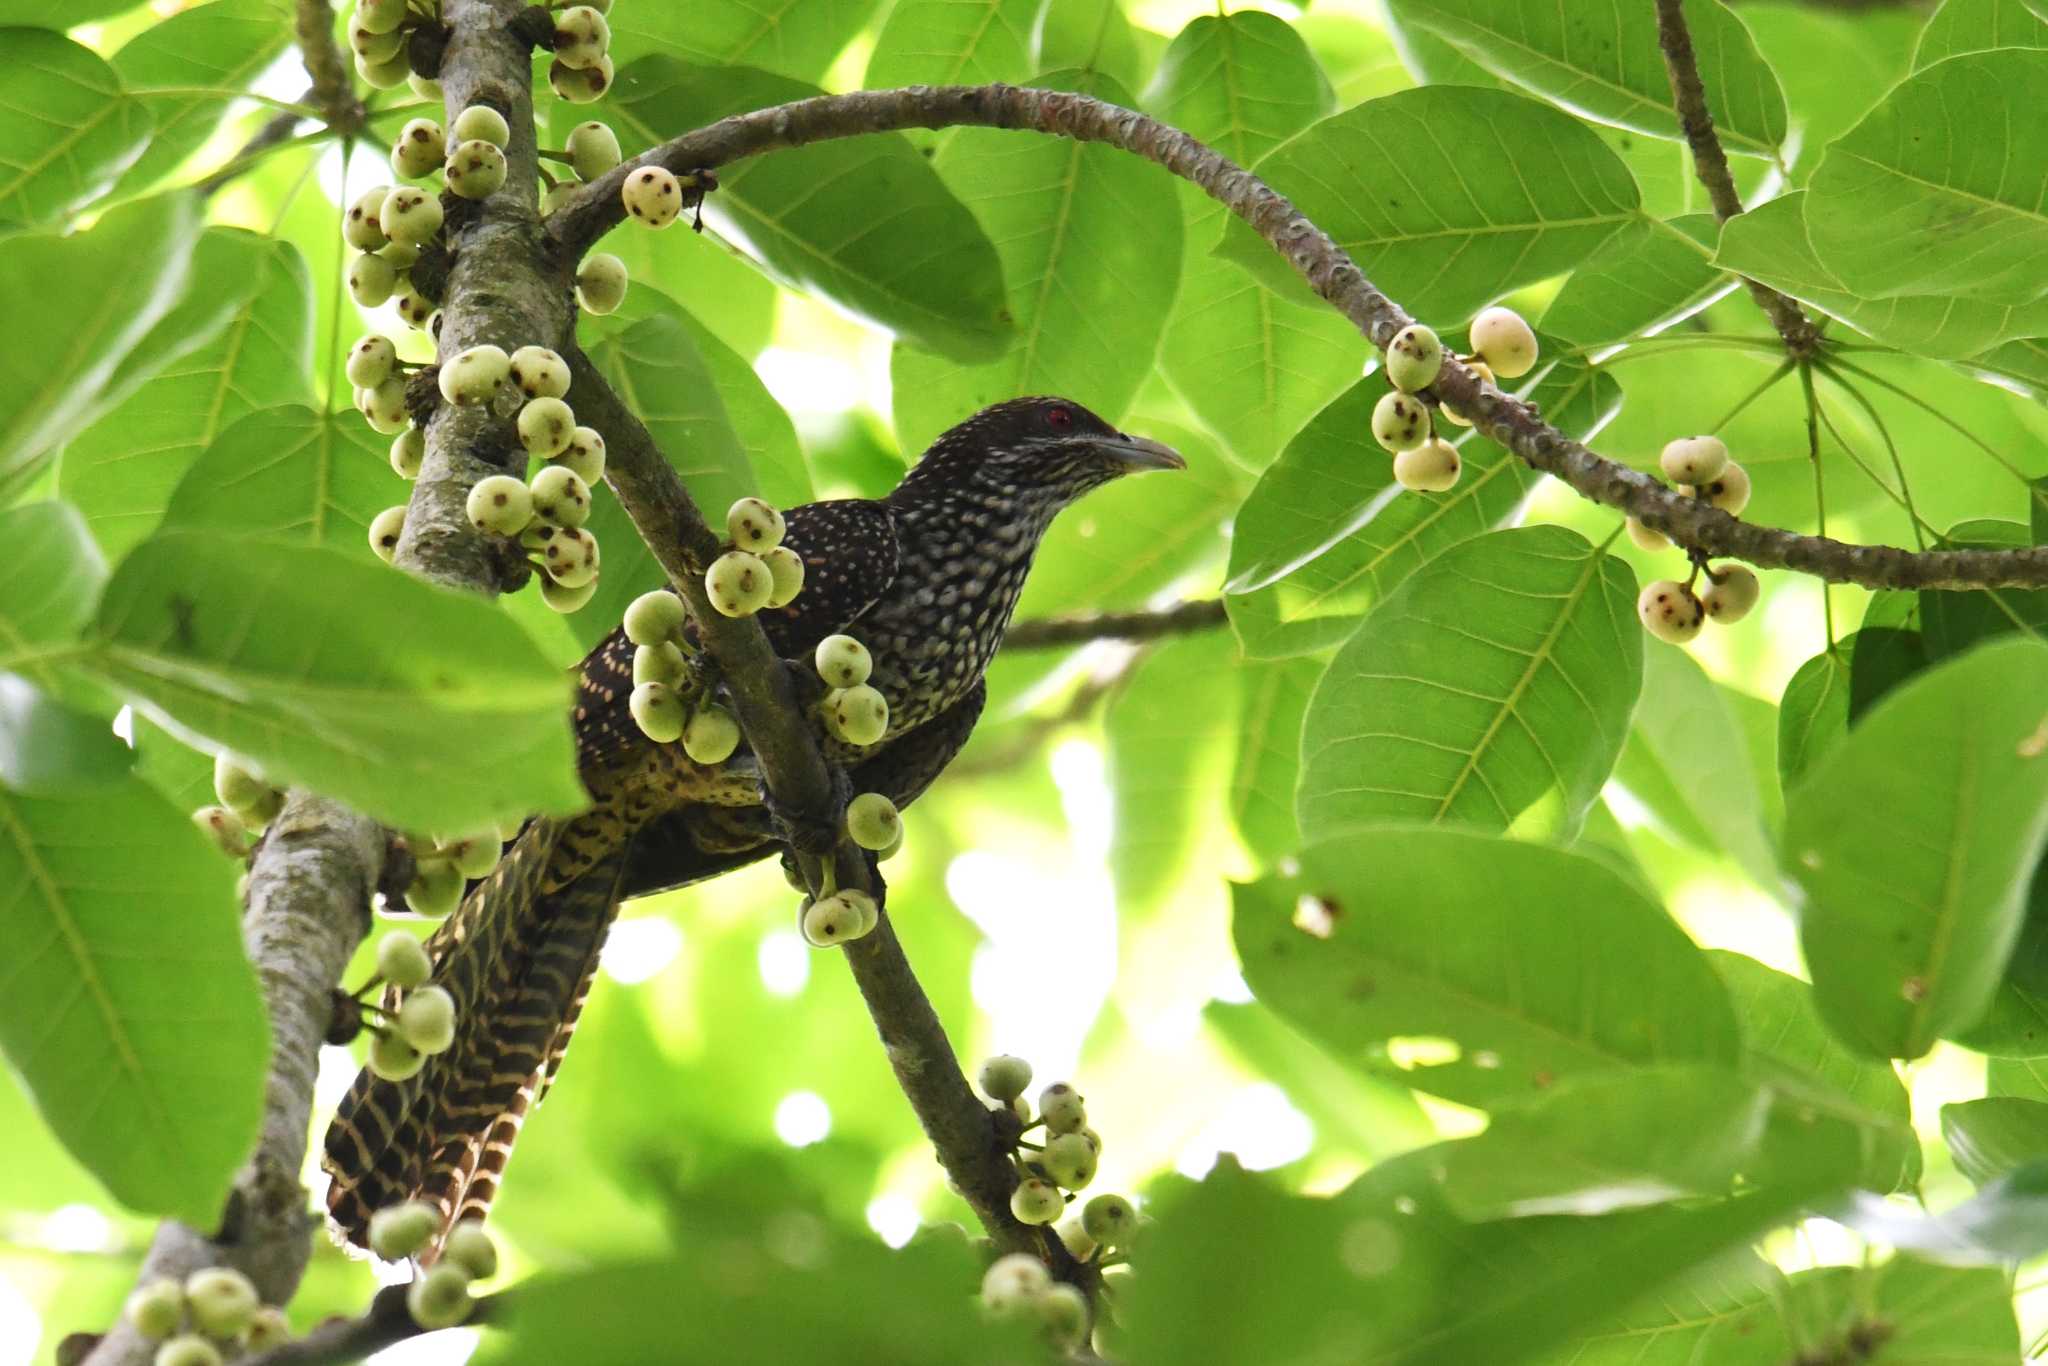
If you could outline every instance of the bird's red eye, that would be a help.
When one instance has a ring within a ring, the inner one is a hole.
[[[1056,428],[1065,428],[1072,424],[1073,416],[1071,410],[1064,407],[1053,407],[1046,413],[1046,419],[1049,425]]]

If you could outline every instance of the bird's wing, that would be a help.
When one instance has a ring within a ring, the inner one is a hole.
[[[786,607],[761,611],[758,618],[778,656],[787,659],[808,658],[823,637],[849,629],[887,591],[897,572],[899,553],[894,517],[885,503],[868,500],[837,500],[804,505],[787,511],[785,543],[805,561],[805,583],[797,598]],[[618,627],[581,662],[574,719],[580,766],[586,777],[620,756],[633,754],[648,745],[629,713],[635,648]]]
[[[621,888],[624,898],[645,896],[715,877],[780,850],[771,824],[762,809],[688,806],[658,818],[634,836]],[[978,680],[972,690],[946,711],[891,743],[886,749],[852,768],[848,775],[855,792],[881,792],[900,807],[909,805],[928,788],[966,744],[984,706],[986,685]],[[707,830],[716,831],[716,838],[706,839]]]
[[[806,566],[803,589],[787,607],[761,611],[759,621],[782,658],[806,658],[825,636],[855,628],[861,616],[889,590],[897,572],[899,556],[897,529],[888,504],[878,501],[850,499],[811,503],[788,511],[784,544],[797,552]]]

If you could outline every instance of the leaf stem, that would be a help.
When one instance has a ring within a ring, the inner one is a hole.
[[[202,86],[155,86],[151,87],[130,88],[127,93],[136,96],[217,98],[231,100],[245,100],[305,119],[318,119],[323,117],[323,110],[314,105],[281,99],[242,89]]]

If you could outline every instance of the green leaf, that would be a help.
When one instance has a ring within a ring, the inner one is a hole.
[[[1913,678],[1884,700],[1816,764],[1788,798],[1787,865],[1805,893],[1801,935],[1823,1014],[1846,1043],[1877,1056],[1919,1057],[1943,1034],[1966,1028],[1988,1009],[2022,922],[2027,881],[2048,835],[2048,765],[2040,759],[2048,713],[2048,648],[2031,639],[1992,643]]]
[[[1167,47],[1146,103],[1162,120],[1194,136],[1242,166],[1250,166],[1272,148],[1331,113],[1335,100],[1319,64],[1293,26],[1269,13],[1247,10],[1229,14],[1201,15],[1191,20]],[[1228,211],[1203,197],[1210,206],[1204,217],[1215,220]]]
[[[0,44],[9,56],[0,77],[0,224],[42,228],[56,225],[103,194],[149,144],[153,123],[150,109],[124,92],[119,74],[91,50],[49,30],[24,28],[0,30]]]
[[[1957,362],[1957,368],[1976,378],[2008,388],[2027,397],[2038,400],[2048,394],[2048,338],[2027,338],[2010,342]]]
[[[1841,643],[1850,659],[1849,724],[1857,725],[1876,703],[1927,668],[1930,660],[1921,630],[1871,625],[1867,616],[1865,626]],[[1913,619],[1917,628],[1918,612],[1915,608]]]
[[[1101,75],[1126,88],[1136,88],[1143,79],[1142,61],[1133,29],[1119,0],[1044,0],[1031,33],[1031,66],[1037,72],[1068,69]]]
[[[1776,1092],[1782,1101],[1772,1115],[1772,1133],[1761,1175],[1767,1179],[1773,1165],[1819,1158],[1842,1165],[1819,1146],[1837,1134],[1851,1161],[1846,1165],[1866,1187],[1886,1192],[1918,1177],[1921,1162],[1906,1089],[1893,1067],[1849,1052],[1825,1027],[1808,984],[1740,954],[1716,950],[1707,955],[1730,993],[1745,1039],[1742,1074]]]
[[[1714,266],[1712,257],[1717,228],[1711,214],[1688,214],[1665,223],[1650,219],[1616,233],[1569,277],[1540,319],[1542,332],[1578,346],[1591,347],[1657,331],[1696,312],[1735,283]]]
[[[1993,1097],[2006,1096],[2048,1102],[2048,1058],[2019,1058],[1993,1057],[1987,1061],[1987,1093]]]
[[[0,26],[65,27],[92,22],[135,8],[141,0],[69,0],[60,7],[53,7],[49,0],[0,0]],[[51,20],[61,21],[61,25],[52,25]]]
[[[1010,341],[997,252],[969,212],[902,135],[883,134],[825,146],[791,149],[724,168],[706,211],[778,280],[794,289],[815,291],[921,347],[961,361],[990,359]],[[620,72],[610,104],[621,130],[651,144],[731,114],[818,95],[821,91],[800,81],[745,68],[695,67],[665,56],[652,56]]]
[[[1699,1207],[1468,1225],[1447,1207],[1433,1173],[1439,1147],[1382,1163],[1335,1199],[1292,1196],[1222,1164],[1201,1186],[1161,1205],[1156,1235],[1146,1244],[1146,1273],[1134,1279],[1119,1312],[1128,1324],[1133,1366],[1194,1362],[1369,1362],[1381,1366],[1519,1362],[1570,1335],[1613,1324],[1618,1309],[1656,1315],[1652,1298],[1689,1306],[1699,1280],[1721,1287],[1746,1244],[1797,1215],[1800,1202],[1826,1192],[1779,1192]],[[1707,1355],[1716,1366],[1763,1366],[1769,1359]],[[1218,1247],[1257,1248],[1256,1257],[1218,1257]],[[1768,1274],[1750,1266],[1743,1284]]]
[[[280,781],[333,795],[396,827],[416,829],[472,829],[533,811],[571,812],[587,801],[576,777],[568,720],[569,684],[491,603],[403,576],[361,554],[209,532],[167,532],[141,544],[116,570],[98,609],[94,671],[172,729],[248,756]],[[406,649],[392,649],[393,631],[404,633]]]
[[[1789,148],[1792,184],[1803,187],[1829,143],[1849,128],[1907,72],[1923,16],[1916,10],[1850,12],[1802,6],[1741,6],[1739,16],[1784,89],[1797,133]],[[1735,162],[1736,170],[1762,170],[1760,162]],[[1679,167],[1687,179],[1695,178],[1689,156]],[[1758,188],[1737,183],[1747,201]],[[1827,62],[1811,61],[1813,52],[1827,52]]]
[[[1846,735],[1849,721],[1850,665],[1842,653],[1831,648],[1807,660],[1787,683],[1781,699],[1778,753],[1781,786],[1789,792],[1820,757]]]
[[[1715,1264],[1686,1274],[1680,1292],[1641,1297],[1618,1313],[1589,1324],[1557,1348],[1533,1359],[1540,1366],[1739,1366],[1785,1366],[1789,1354],[1779,1336],[1777,1297],[1782,1291],[1784,1276],[1773,1266],[1745,1249],[1732,1252]]]
[[[117,559],[155,529],[181,480],[225,428],[258,408],[311,401],[312,305],[310,279],[303,259],[290,242],[244,234],[229,240],[209,235],[210,265],[248,272],[258,282],[254,293],[204,346],[183,355],[69,444],[60,468],[58,489],[81,510],[108,557]]]
[[[1414,84],[1387,26],[1367,21],[1355,13],[1344,13],[1318,8],[1295,17],[1292,25],[1308,42],[1336,92],[1339,109]],[[1424,32],[1424,41],[1436,42]]]
[[[1297,812],[1305,838],[1319,839],[1363,823],[1406,820],[1569,835],[1576,831],[1618,757],[1641,684],[1641,631],[1634,619],[1635,582],[1629,567],[1563,527],[1533,527],[1487,534],[1449,549],[1410,576],[1339,650],[1310,702],[1304,724]]]
[[[684,1252],[665,1259],[622,1261],[528,1280],[501,1320],[506,1332],[487,1335],[476,1357],[479,1366],[570,1359],[588,1366],[637,1366],[655,1360],[887,1361],[905,1366],[952,1366],[970,1360],[996,1366],[1023,1366],[1045,1360],[1032,1325],[1023,1322],[989,1323],[974,1300],[980,1266],[964,1239],[931,1238],[896,1253],[870,1237],[846,1233],[807,1211],[776,1210],[732,1222],[754,1231],[746,1236],[713,1240],[700,1217],[688,1221],[700,1230]],[[661,1314],[617,1312],[622,1304],[664,1305]],[[701,1268],[713,1261],[734,1275],[704,1275]]]
[[[2028,302],[1918,294],[1878,299],[1862,298],[1817,256],[1808,235],[1812,196],[1802,191],[1763,204],[1725,223],[1714,262],[1721,267],[1763,281],[1844,322],[1880,342],[1929,358],[1948,359],[1971,356],[2008,339],[2048,332],[2048,303],[2038,299]]]
[[[1514,288],[1572,269],[1640,212],[1635,179],[1595,132],[1563,112],[1511,93],[1456,87],[1424,87],[1372,100],[1320,122],[1263,157],[1255,169],[1341,246],[1376,285],[1412,313],[1446,330]],[[1232,220],[1216,249],[1296,300],[1310,297],[1291,267],[1241,221]],[[1419,156],[1432,167],[1429,174],[1402,178],[1399,193],[1389,193],[1388,168],[1408,165]],[[1545,168],[1537,177],[1522,172],[1532,165]]]
[[[1727,855],[1762,889],[1775,892],[1781,883],[1774,846],[1766,832],[1759,781],[1747,747],[1721,691],[1687,652],[1677,647],[1654,642],[1645,645],[1643,684],[1633,723],[1613,775],[1675,835],[1701,849]]]
[[[1552,1214],[1588,1215],[1669,1202],[1687,1196],[1724,1196],[1762,1137],[1770,1105],[1769,1093],[1725,1067],[1674,1065],[1567,1078],[1529,1101],[1495,1110],[1484,1133],[1436,1149],[1446,1203],[1462,1217],[1474,1221]]]
[[[191,246],[192,264],[174,304],[132,348],[109,383],[110,400],[129,394],[138,386],[161,373],[169,365],[210,344],[246,308],[266,280],[262,265],[278,248],[269,238],[239,228],[208,226]]]
[[[1025,394],[1063,395],[1119,423],[1153,370],[1159,338],[1180,274],[1182,243],[1181,208],[1171,176],[1112,147],[979,129],[959,129],[944,143],[933,162],[999,250],[1007,292],[1006,312],[1016,325],[1005,354],[991,363],[966,369],[906,344],[897,346],[891,365],[895,427],[906,450],[920,448],[950,425],[992,403]],[[1037,87],[1079,90],[1127,107],[1135,101],[1106,77],[1060,72],[1034,77]]]
[[[1737,1024],[1726,992],[1697,947],[1635,884],[1596,861],[1554,848],[1442,829],[1395,827],[1362,830],[1303,849],[1300,876],[1235,887],[1233,936],[1247,980],[1261,1001],[1340,1059],[1465,1104],[1485,1106],[1529,1096],[1565,1078],[1656,1063],[1734,1063],[1740,1054]],[[1389,1039],[1447,1039],[1457,1059],[1391,1071],[1379,1055]],[[1311,921],[1328,916],[1327,938],[1298,929],[1293,920],[1304,902]]]
[[[62,346],[37,328],[0,328],[0,369],[10,380],[0,391],[0,491],[15,491],[37,472],[39,458],[121,400],[127,391],[110,387],[127,356],[176,303],[186,282],[192,243],[200,228],[193,203],[184,196],[165,196],[111,211],[88,232],[68,237],[33,235],[0,237],[0,308],[12,317],[59,317],[66,320]],[[128,373],[129,388],[149,375]]]
[[[1234,824],[1247,847],[1261,864],[1268,866],[1291,854],[1301,841],[1294,811],[1296,786],[1300,765],[1300,734],[1308,702],[1324,665],[1316,659],[1294,659],[1241,665],[1237,756],[1231,781],[1230,804]]]
[[[1452,545],[1507,523],[1518,515],[1537,479],[1525,466],[1492,443],[1468,434],[1458,442],[1464,470],[1457,486],[1445,494],[1403,494],[1393,485],[1388,457],[1370,436],[1370,413],[1383,389],[1375,377],[1355,384],[1321,412],[1263,475],[1235,521],[1225,601],[1245,653],[1255,658],[1282,657],[1327,649],[1352,635],[1360,618],[1387,597],[1407,575]],[[1557,361],[1520,387],[1561,431],[1587,441],[1621,408],[1621,390],[1606,372],[1575,363]]]
[[[1161,341],[1159,368],[1189,408],[1220,437],[1236,462],[1252,470],[1265,468],[1314,415],[1339,396],[1354,379],[1361,355],[1371,351],[1348,321],[1326,307],[1308,307],[1276,295],[1234,265],[1207,254],[1192,253],[1186,258],[1179,296]]]
[[[1978,1020],[1956,1032],[1955,1039],[1971,1050],[1991,1056],[2032,1057],[2048,1052],[2048,994],[2033,985],[2008,976],[1998,987],[1990,1008]]]
[[[760,492],[748,454],[688,328],[677,317],[654,316],[620,329],[599,329],[587,352],[630,408],[641,418],[700,506],[717,518],[734,500]]]
[[[863,83],[868,88],[895,88],[916,84],[942,85],[1018,81],[1030,71],[1029,46],[1030,32],[1038,6],[1035,0],[901,0],[891,9],[877,37]]]
[[[121,179],[120,190],[138,192],[172,171],[212,136],[233,102],[231,95],[197,94],[149,95],[151,88],[207,89],[231,92],[246,89],[287,46],[292,36],[289,9],[274,0],[213,0],[181,11],[141,31],[115,54],[111,63],[120,80],[152,114],[155,127],[145,152]]]
[[[2005,48],[1953,57],[1923,69],[1893,89],[1858,125],[1833,143],[1813,175],[1805,215],[1818,258],[1862,298],[1931,293],[1995,301],[2037,301],[2047,292],[2037,267],[2048,247],[2048,125],[2037,117],[2042,90],[2048,89],[2048,50]]]
[[[190,811],[218,800],[213,788],[213,756],[194,749],[141,713],[134,713],[131,718],[136,758],[135,771],[181,810]]]
[[[2025,1261],[2048,1249],[2048,1173],[2048,1163],[2033,1162],[1985,1185],[1975,1197],[1932,1215],[1860,1195],[1835,1216],[1842,1222],[1878,1242],[1887,1243],[1900,1250],[1929,1254],[1951,1262],[1999,1263]]]
[[[2011,1285],[2002,1270],[1943,1266],[1899,1255],[1879,1265],[1821,1267],[1797,1273],[1774,1287],[1769,1298],[1738,1318],[1718,1325],[1698,1343],[1697,1355],[1653,1360],[1733,1366],[1781,1366],[1794,1361],[1870,1363],[1874,1366],[2004,1366],[2019,1359],[2018,1335],[2013,1316]],[[1608,1358],[1592,1358],[1581,1366],[1609,1366]]]
[[[611,44],[609,52],[619,70],[619,86],[629,85],[636,77],[623,69],[628,63],[653,54],[710,66],[751,67],[808,82],[820,81],[841,50],[866,26],[878,0],[703,0],[688,5],[656,4],[617,8],[610,18]],[[652,140],[657,142],[712,120],[702,119],[669,127]]]
[[[1209,252],[1188,252],[1184,259],[1180,293],[1162,339],[1160,368],[1170,383],[1243,465],[1262,468],[1310,418],[1349,384],[1365,345],[1350,322],[1319,302],[1311,307],[1280,298]],[[1234,14],[1195,17],[1168,46],[1148,102],[1161,118],[1245,165],[1331,111],[1333,98],[1318,62],[1292,26],[1264,12],[1242,11]],[[1192,187],[1183,186],[1191,241],[1211,241],[1228,211]]]
[[[1291,1102],[1313,1121],[1319,1147],[1333,1145],[1373,1161],[1434,1142],[1437,1131],[1411,1092],[1396,1081],[1365,1075],[1330,1058],[1323,1050],[1256,1001],[1238,1004],[1212,1000],[1203,1009],[1203,1021],[1258,1075],[1282,1086]]]
[[[61,686],[53,669],[54,657],[68,651],[91,616],[108,568],[75,509],[59,501],[30,503],[0,512],[0,542],[10,547],[18,567],[9,577],[7,594],[0,602],[0,670],[24,674],[46,689]]]
[[[1166,643],[1146,657],[1108,707],[1104,721],[1114,805],[1109,856],[1119,907],[1130,909],[1150,904],[1173,885],[1212,799],[1207,772],[1230,737],[1217,720],[1229,712],[1236,690],[1233,674],[1234,644],[1221,632]]]
[[[588,320],[586,336],[593,340],[614,338],[650,317],[666,317],[681,325],[697,355],[692,364],[680,346],[671,347],[678,358],[677,379],[699,385],[700,366],[725,414],[725,422],[744,451],[753,486],[747,491],[785,509],[814,500],[816,494],[792,420],[756,374],[751,362],[725,342],[708,324],[673,298],[637,281],[619,311],[601,320]],[[714,434],[714,442],[723,451],[727,441]],[[691,402],[706,406],[710,400],[692,397]],[[713,516],[723,509],[706,505]]]
[[[1931,662],[1958,654],[1986,640],[2016,632],[2038,637],[2048,628],[2048,591],[2007,588],[1949,592],[1931,592],[1920,596],[1922,634]],[[2026,549],[2034,544],[2030,525],[2012,521],[1982,518],[1956,524],[1942,538],[1943,545],[1955,548],[2002,550]]]
[[[2048,1103],[2033,1099],[1988,1098],[1944,1105],[1941,1109],[1941,1131],[1958,1171],[1980,1187],[2033,1162],[2048,1160]]]
[[[257,984],[238,935],[232,869],[177,810],[142,781],[133,776],[68,797],[0,793],[0,902],[0,936],[12,947],[0,976],[0,1046],[60,1140],[122,1204],[140,1213],[173,1216],[201,1229],[216,1227],[233,1173],[246,1159],[261,1117],[268,1036]]]
[[[2048,22],[2017,0],[1946,0],[1927,18],[1912,57],[1912,68],[1917,71],[1952,56],[2002,47],[2048,47]]]
[[[102,787],[123,778],[134,765],[134,753],[114,734],[107,718],[68,708],[15,674],[0,673],[0,788],[31,796],[60,796]]]
[[[385,507],[402,500],[405,488],[394,479],[389,463],[388,439],[374,434],[354,411],[324,414],[299,406],[282,406],[253,412],[222,431],[175,487],[163,517],[162,530],[214,530],[226,533],[260,535],[353,551],[366,548],[369,522]]]
[[[1489,5],[1480,0],[1404,0],[1403,13],[1410,21],[1427,27],[1486,69],[1586,117],[1660,138],[1682,140],[1653,8],[1620,0],[1581,0],[1570,7]],[[1741,21],[1717,0],[1692,0],[1685,10],[1698,70],[1716,131],[1728,152],[1770,158],[1788,135],[1784,92]]]

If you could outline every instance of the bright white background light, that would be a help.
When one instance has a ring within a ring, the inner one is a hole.
[[[773,1122],[776,1133],[785,1143],[793,1147],[804,1147],[821,1141],[830,1134],[832,1119],[829,1107],[823,1098],[809,1091],[797,1091],[786,1095],[777,1105]]]

